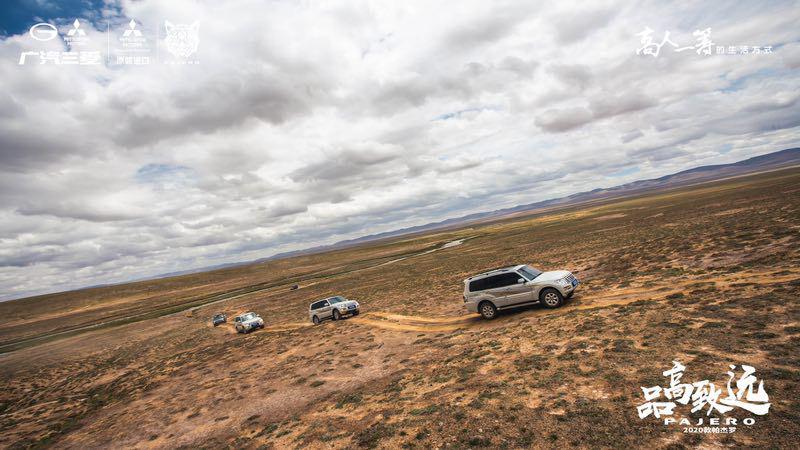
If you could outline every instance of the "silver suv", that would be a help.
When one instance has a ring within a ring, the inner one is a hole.
[[[309,318],[315,325],[326,319],[338,320],[347,315],[355,316],[359,314],[359,310],[360,306],[358,302],[354,300],[349,300],[341,296],[335,296],[312,303],[309,307]]]
[[[262,318],[257,314],[253,312],[248,312],[237,316],[234,320],[234,324],[235,328],[238,333],[248,333],[258,328],[263,329],[264,327],[264,322]]]
[[[486,319],[492,319],[496,317],[498,310],[532,304],[540,303],[549,308],[555,308],[561,306],[565,298],[571,298],[579,282],[571,272],[563,270],[543,272],[526,265],[519,265],[487,271],[464,280],[464,300],[466,309],[471,312],[478,312]]]

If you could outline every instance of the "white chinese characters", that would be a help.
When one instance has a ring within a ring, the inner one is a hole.
[[[642,31],[636,34],[640,39],[641,46],[636,51],[636,55],[649,56],[657,58],[660,54],[663,47],[672,48],[673,52],[693,51],[700,55],[708,56],[715,55],[744,55],[751,54],[756,55],[771,54],[773,49],[772,46],[725,45],[717,45],[711,38],[711,28],[699,29],[693,32],[695,43],[689,46],[681,46],[672,40],[670,31],[665,31],[660,41],[655,41],[653,35],[654,31],[649,27],[645,27]]]
[[[142,66],[154,63],[190,65],[200,64],[197,56],[199,45],[199,22],[195,21],[191,24],[174,24],[168,20],[164,21],[165,32],[164,39],[159,39],[159,30],[150,28],[134,19],[130,19],[116,25],[106,21],[104,32],[95,25],[84,20],[74,19],[60,32],[56,25],[46,22],[37,23],[30,28],[28,34],[30,39],[25,47],[19,52],[18,65],[72,65],[91,66],[95,65],[118,66]],[[94,39],[101,33],[105,33],[105,39]],[[61,42],[44,44],[57,39]],[[163,48],[165,52],[159,52],[159,48]]]
[[[691,402],[691,413],[706,409],[708,417],[715,411],[722,415],[738,407],[756,415],[766,415],[770,409],[769,397],[764,388],[763,380],[759,380],[754,376],[755,370],[751,365],[741,365],[742,372],[735,384],[735,390],[732,384],[736,377],[735,372],[736,366],[731,364],[729,374],[726,391],[716,387],[714,383],[707,380],[698,381],[693,383],[682,383],[682,377],[686,368],[678,361],[673,361],[673,368],[663,372],[664,377],[669,377],[669,385],[665,387],[658,386],[648,387],[642,387],[645,403],[637,407],[638,416],[643,419],[651,415],[656,418],[673,415],[674,411],[678,404],[687,405]]]

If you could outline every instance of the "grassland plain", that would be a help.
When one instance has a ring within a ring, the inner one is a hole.
[[[20,348],[0,356],[0,446],[15,448],[57,446],[61,448],[128,447],[334,448],[371,447],[411,448],[718,447],[798,448],[800,438],[800,169],[790,169],[592,205],[542,213],[324,253],[171,278],[38,297],[0,304],[0,343]],[[677,359],[687,366],[687,378],[725,384],[729,363],[754,365],[773,403],[769,414],[731,434],[687,434],[652,418],[640,420],[635,408],[643,402],[640,387],[666,384],[661,374]],[[559,310],[528,308],[509,312],[488,323],[462,311],[462,279],[481,270],[522,261],[543,269],[570,269],[584,282],[575,297]],[[339,293],[361,301],[363,315],[314,327],[307,323],[307,306],[313,299]],[[208,321],[213,312],[237,313],[252,309],[267,318],[268,328],[245,336],[235,334],[230,326],[212,327]],[[109,326],[87,331],[83,326],[107,322]],[[51,335],[51,340],[28,341],[39,335]],[[464,238],[462,245],[441,246]]]

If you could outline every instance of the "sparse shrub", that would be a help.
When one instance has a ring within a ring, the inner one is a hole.
[[[380,441],[385,438],[390,437],[394,434],[394,427],[390,425],[379,422],[357,433],[354,439],[358,446],[368,448],[373,448],[377,447]]]
[[[336,408],[339,409],[343,408],[346,404],[360,404],[363,399],[362,395],[359,393],[351,393],[353,394],[348,394],[342,397],[336,404]]]
[[[429,405],[428,407],[412,409],[410,412],[411,415],[426,415],[431,414],[437,411],[439,406],[435,405]]]

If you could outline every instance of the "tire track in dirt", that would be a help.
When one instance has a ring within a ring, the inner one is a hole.
[[[779,271],[747,272],[740,272],[724,275],[716,274],[690,278],[667,286],[661,285],[623,289],[612,289],[578,296],[580,303],[573,304],[567,303],[564,307],[556,309],[541,309],[522,311],[516,318],[526,318],[532,315],[548,315],[577,310],[584,310],[629,304],[644,299],[662,301],[672,294],[685,293],[690,285],[702,282],[712,282],[717,286],[729,287],[734,284],[744,282],[757,285],[780,283],[795,280],[800,274],[797,270],[788,269]],[[508,320],[485,321],[477,314],[464,316],[450,317],[413,316],[381,311],[371,311],[346,320],[364,326],[392,331],[435,333],[446,332],[475,328],[482,330],[508,325]],[[309,323],[288,323],[266,327],[264,331],[276,332],[291,331],[314,326]]]
[[[160,318],[195,311],[213,305],[283,287],[288,284],[285,282],[266,283],[266,286],[253,289],[253,286],[247,286],[235,289],[229,292],[215,293],[205,297],[209,300],[197,300],[193,306],[183,309],[178,304],[166,309],[170,312],[147,311],[121,317],[112,318],[87,325],[77,326],[64,330],[52,332],[3,343],[0,343],[0,354],[11,352],[34,345],[38,342],[43,343],[93,330],[116,326],[151,318]],[[350,274],[383,266],[411,258],[425,255],[457,246],[478,236],[474,235],[443,243],[431,249],[416,252],[385,262],[368,266],[327,275],[323,278],[339,276],[345,274]],[[314,281],[309,283],[303,283],[306,288],[318,282]],[[288,327],[287,329],[296,329],[300,327]],[[315,276],[308,279],[316,279],[321,277]],[[287,331],[282,329],[277,329],[273,331]],[[302,278],[298,282],[306,281]]]
[[[454,331],[465,328],[467,327],[463,324],[442,325],[432,324],[427,324],[425,325],[392,321],[380,320],[372,319],[368,317],[362,317],[355,319],[356,323],[366,325],[371,327],[385,330],[434,333],[443,332]]]

